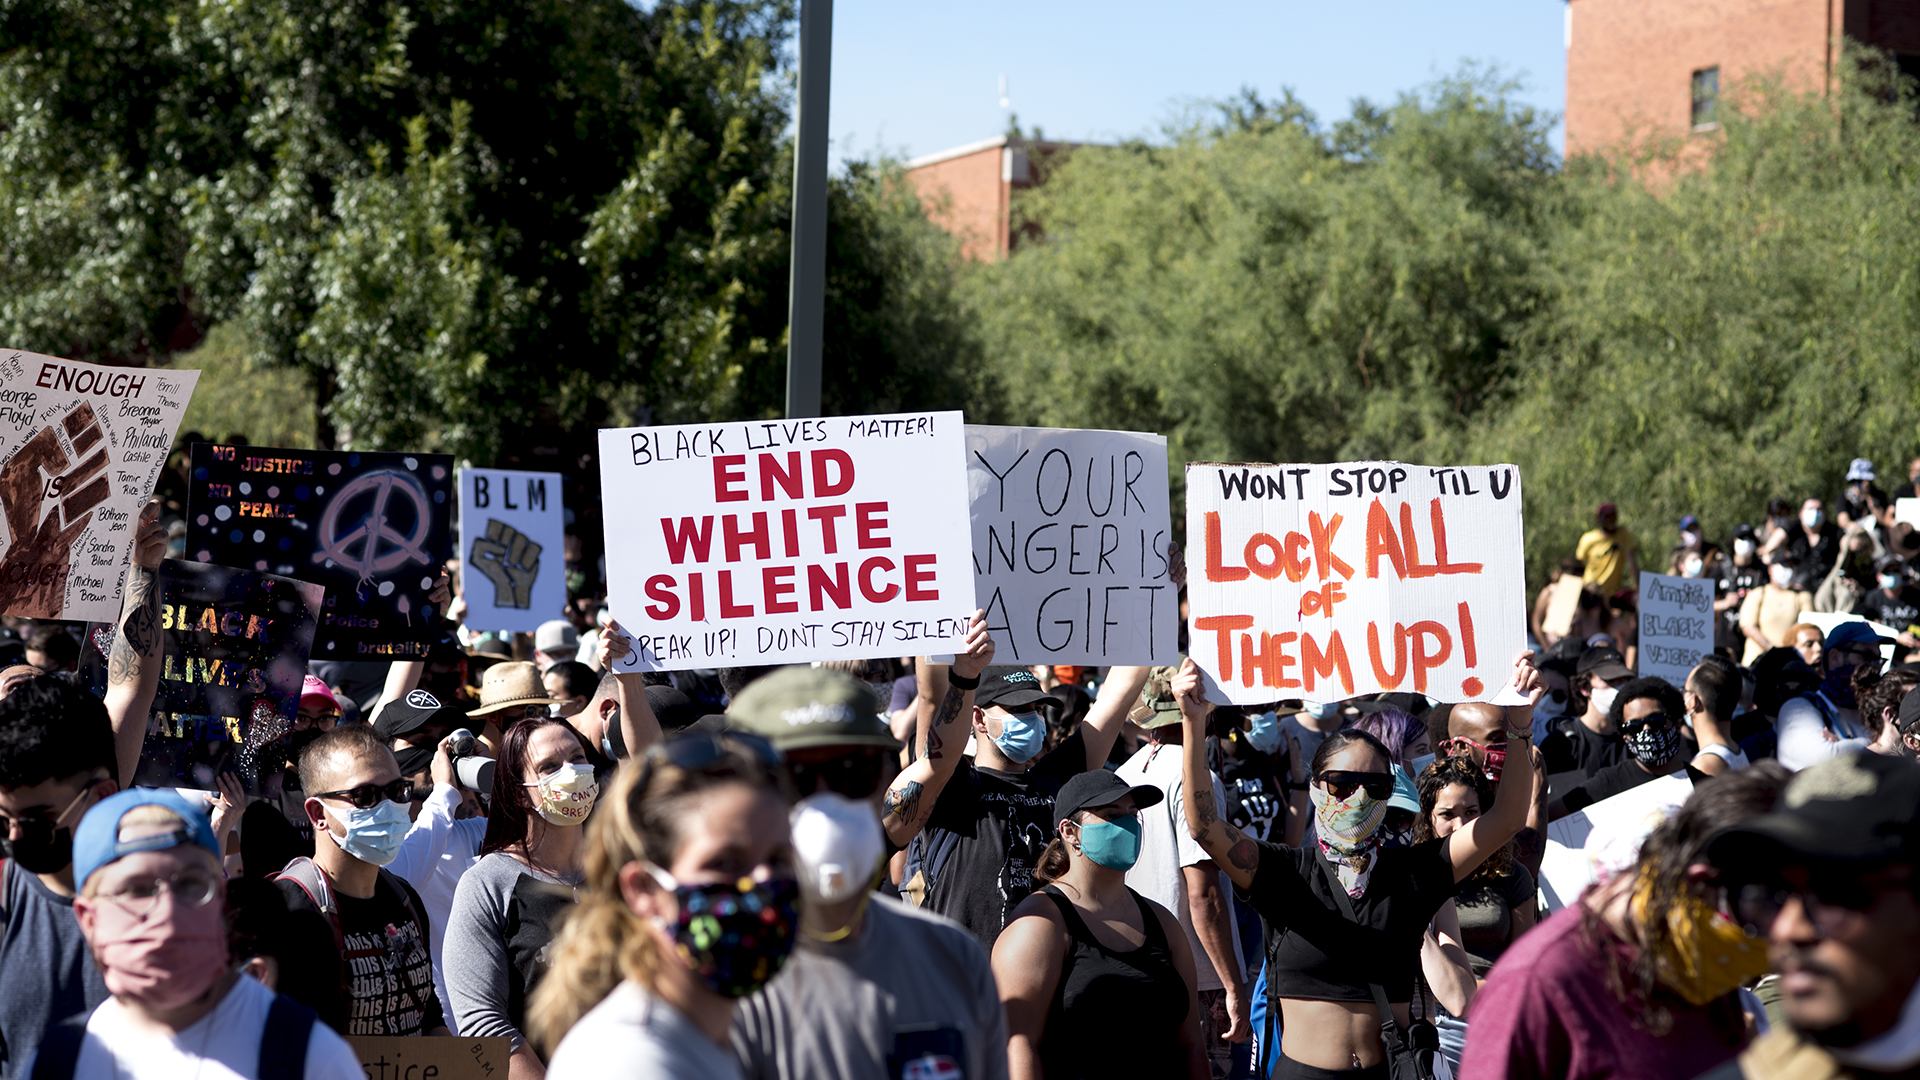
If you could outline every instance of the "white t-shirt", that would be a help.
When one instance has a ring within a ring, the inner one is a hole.
[[[708,1037],[677,1009],[651,995],[637,983],[624,980],[599,1004],[579,1020],[563,1038],[546,1070],[550,1080],[577,1078],[630,1077],[654,1080],[738,1080],[741,1074],[735,1056]]]
[[[249,1080],[256,1080],[262,1036],[274,994],[251,977],[241,976],[213,1010],[193,1024],[169,1037],[135,1026],[127,1008],[111,998],[91,1014],[75,1071],[76,1080]],[[306,1080],[366,1080],[359,1059],[346,1041],[323,1022],[315,1020],[309,1037],[305,1068]]]
[[[443,965],[444,939],[460,877],[477,862],[488,819],[480,817],[455,820],[454,815],[461,799],[457,787],[438,783],[404,839],[398,855],[387,868],[412,886],[419,896],[429,923],[432,965],[436,991],[450,1032],[458,1035],[455,1016],[446,986]]]
[[[1127,887],[1174,913],[1185,931],[1196,967],[1196,990],[1218,990],[1224,985],[1196,932],[1182,870],[1212,858],[1191,836],[1185,824],[1183,804],[1183,748],[1178,745],[1145,745],[1115,771],[1117,776],[1131,786],[1148,785],[1161,789],[1163,801],[1141,811],[1142,838],[1139,858],[1126,875]],[[1230,880],[1222,870],[1218,876],[1235,965],[1242,983],[1245,978],[1238,927],[1227,899],[1233,894]],[[1211,776],[1214,804],[1222,820],[1226,815],[1224,788],[1218,776]]]
[[[1820,706],[1805,697],[1797,697],[1784,704],[1780,709],[1776,723],[1777,746],[1776,757],[1787,769],[1798,771],[1840,754],[1865,752],[1869,744],[1865,731],[1836,708],[1830,728],[1837,741],[1827,740],[1828,721]]]

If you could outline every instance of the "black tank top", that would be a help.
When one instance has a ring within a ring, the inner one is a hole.
[[[1170,955],[1166,934],[1156,913],[1129,888],[1142,918],[1146,941],[1135,951],[1115,952],[1102,945],[1082,920],[1071,901],[1056,887],[1048,884],[1043,891],[1060,910],[1070,938],[1038,1051],[1047,1080],[1109,1080],[1124,1076],[1182,1076],[1187,1070],[1187,1052],[1178,1039],[1190,1007],[1185,984]]]

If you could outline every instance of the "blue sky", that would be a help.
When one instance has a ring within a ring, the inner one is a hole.
[[[1190,0],[1149,4],[1135,0],[944,0],[836,0],[830,121],[834,160],[883,152],[909,158],[1000,134],[1008,112],[1000,107],[999,77],[1006,75],[1011,108],[1028,131],[1038,124],[1050,138],[1101,141],[1154,134],[1185,107],[1251,86],[1269,97],[1288,86],[1325,122],[1344,116],[1357,96],[1384,102],[1458,68],[1464,59],[1495,64],[1508,75],[1525,78],[1524,100],[1557,116],[1564,109],[1565,57],[1563,44],[1565,0]],[[1553,146],[1562,149],[1561,128],[1555,126]]]

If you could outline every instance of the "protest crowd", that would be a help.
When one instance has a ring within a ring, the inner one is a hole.
[[[1343,696],[1312,640],[1288,694],[1280,633],[1234,642],[1188,589],[1188,561],[1163,539],[1151,552],[1184,613],[1170,663],[1009,663],[1021,628],[994,624],[987,600],[919,656],[842,644],[834,660],[727,667],[659,663],[666,647],[610,607],[609,569],[564,539],[565,592],[530,631],[491,631],[477,613],[482,589],[512,591],[514,555],[482,568],[483,546],[414,574],[423,650],[347,661],[301,652],[284,721],[190,736],[156,695],[176,671],[175,638],[198,618],[164,597],[162,579],[195,557],[187,465],[171,466],[134,524],[118,620],[90,623],[8,616],[0,644],[0,1080],[81,1077],[372,1077],[372,1040],[445,1037],[502,1048],[495,1076],[966,1080],[1157,1077],[1824,1078],[1920,1075],[1920,535],[1866,460],[1854,460],[1836,498],[1778,499],[1721,533],[1689,515],[1666,540],[1640,539],[1609,502],[1530,607],[1506,613],[1525,649],[1485,658],[1496,615],[1469,611],[1462,524],[1417,552],[1414,511],[1367,518],[1367,579],[1388,563],[1460,594],[1451,654],[1492,677]],[[1328,579],[1336,517],[1297,544],[1256,534],[1237,567],[1211,513],[1194,580]],[[1643,569],[1654,581],[1710,584],[1710,638],[1672,678],[1651,673],[1662,650],[1640,615]],[[853,480],[795,452],[789,472],[742,472],[741,493]],[[738,604],[693,573],[646,592],[662,605]],[[713,530],[697,548],[777,548],[781,519],[756,515],[758,534]],[[894,588],[872,558],[851,579],[874,596]],[[860,503],[859,547],[889,525]],[[1435,666],[1418,626],[1394,638]],[[816,610],[836,582],[808,576]],[[1105,634],[1088,593],[1086,640]]]

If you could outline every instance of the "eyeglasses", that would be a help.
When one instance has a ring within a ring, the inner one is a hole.
[[[787,767],[798,793],[804,796],[814,792],[824,785],[826,789],[855,800],[870,798],[880,786],[886,759],[880,754],[854,753],[829,761],[809,762],[788,761]]]
[[[1326,770],[1318,774],[1315,779],[1321,784],[1337,799],[1345,799],[1351,796],[1356,788],[1363,788],[1372,799],[1383,800],[1391,796],[1394,786],[1394,778],[1391,773]]]
[[[1623,720],[1619,729],[1622,736],[1632,736],[1644,729],[1651,728],[1664,728],[1669,724],[1669,718],[1663,713],[1654,713],[1633,721]]]
[[[316,715],[310,715],[303,713],[296,714],[292,729],[296,731],[314,729],[325,731],[331,730],[341,718],[341,712],[332,712]]]
[[[1830,666],[1834,666],[1834,661],[1850,659],[1857,666],[1870,670],[1877,671],[1883,664],[1883,658],[1878,648],[1862,648],[1843,647],[1829,650]]]
[[[178,907],[199,909],[211,901],[218,892],[221,881],[203,870],[191,868],[180,870],[165,878],[133,878],[112,891],[101,894],[130,914],[144,920],[156,910],[162,892],[170,894]]]
[[[344,799],[357,809],[369,809],[384,801],[403,803],[409,802],[413,786],[411,781],[401,778],[385,784],[365,783],[349,789],[315,794],[316,799]]]

